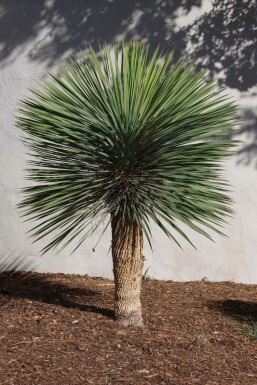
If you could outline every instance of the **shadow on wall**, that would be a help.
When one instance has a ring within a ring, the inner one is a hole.
[[[39,0],[35,2],[31,0],[2,0],[0,6],[0,65],[6,64],[22,51],[27,44],[34,41],[33,47],[28,53],[31,60],[41,61],[46,63],[50,66],[56,59],[63,55],[78,51],[79,47],[84,47],[89,44],[97,48],[98,42],[105,41],[110,44],[114,39],[125,38],[132,38],[150,42],[153,47],[159,45],[165,49],[174,49],[177,57],[185,53],[197,62],[200,67],[210,69],[212,76],[217,76],[229,87],[244,91],[257,83],[257,72],[255,67],[257,56],[257,9],[255,0],[184,0],[180,1],[156,0],[144,0],[120,2],[119,0],[75,0],[71,1],[57,0]]]
[[[175,24],[178,9],[188,13],[195,6],[199,7],[202,0],[184,0],[180,1],[150,0],[126,1],[122,2],[118,0],[76,0],[72,1],[66,0],[39,0],[35,1],[29,0],[2,0],[0,7],[0,45],[1,49],[0,62],[5,63],[12,59],[12,55],[17,55],[27,43],[33,40],[37,41],[29,53],[30,60],[45,61],[49,66],[59,57],[68,53],[77,52],[80,47],[84,47],[90,43],[96,49],[99,42],[104,41],[111,43],[114,39],[125,38],[133,38],[151,42],[153,46],[160,44],[165,47],[171,45],[179,55],[185,47],[185,31],[176,31]]]
[[[240,128],[237,135],[243,136],[244,145],[238,150],[237,163],[247,166],[251,164],[257,169],[257,106],[255,109],[247,108],[243,109],[240,116],[241,122]]]
[[[97,49],[98,43],[104,41],[111,43],[116,39],[136,39],[150,42],[153,48],[159,45],[165,50],[174,49],[176,58],[186,53],[190,60],[194,60],[201,69],[209,69],[211,76],[219,80],[223,84],[239,91],[247,92],[257,84],[257,73],[256,69],[257,55],[257,13],[256,0],[137,0],[133,1],[107,0],[75,0],[71,1],[57,0],[2,0],[0,4],[0,67],[10,64],[21,52],[26,52],[30,60],[42,63],[50,67],[56,59],[74,53],[90,44]],[[257,141],[256,113],[252,107],[241,111],[243,122],[239,133],[245,135],[248,144],[239,150],[238,163],[247,164],[256,164]]]
[[[0,270],[1,272],[8,271],[25,271],[37,269],[36,268],[39,262],[34,259],[12,251],[13,252],[7,252],[5,256],[2,258],[1,256],[0,265]],[[13,259],[12,255],[16,255],[15,259],[14,257]]]
[[[257,73],[256,69],[257,55],[257,9],[256,0],[214,0],[213,7],[210,12],[195,20],[195,22],[188,26],[186,35],[187,47],[191,57],[197,62],[200,67],[204,67],[210,70],[212,77],[219,77],[220,81],[231,88],[235,88],[241,91],[246,91],[257,83]]]

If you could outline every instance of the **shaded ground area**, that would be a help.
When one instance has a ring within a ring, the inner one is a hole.
[[[112,309],[113,285],[112,281],[84,276],[56,274],[18,273],[0,273],[0,384],[16,385],[81,384],[106,385],[116,384],[163,385],[190,385],[257,384],[257,341],[249,341],[239,327],[257,319],[257,285],[201,282],[179,283],[149,280],[143,284],[142,297],[146,326],[142,329],[121,327],[114,321]]]

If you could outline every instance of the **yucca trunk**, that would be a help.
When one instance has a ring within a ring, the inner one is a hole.
[[[137,224],[136,223],[123,225],[122,228],[118,228],[116,219],[112,217],[112,249],[113,267],[115,286],[115,293],[114,308],[116,320],[125,325],[130,325],[139,326],[143,325],[141,301],[140,296],[142,276],[143,260],[142,250],[143,240],[142,233]]]

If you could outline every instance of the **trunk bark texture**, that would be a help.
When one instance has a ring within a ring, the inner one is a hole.
[[[143,239],[142,234],[137,224],[135,223],[129,225],[125,225],[121,228],[117,228],[116,222],[115,218],[112,218],[112,250],[113,266],[115,286],[115,300],[114,305],[115,317],[122,324],[127,325],[142,326],[143,324],[141,303],[140,299],[141,283],[142,279],[143,257],[142,253]]]

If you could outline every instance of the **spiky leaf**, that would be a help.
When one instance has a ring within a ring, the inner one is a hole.
[[[33,158],[28,175],[34,184],[24,189],[25,198],[20,205],[25,215],[38,221],[31,233],[37,240],[54,231],[55,238],[44,248],[44,252],[62,243],[64,247],[76,237],[78,245],[111,215],[117,217],[120,224],[136,222],[150,241],[151,237],[149,220],[156,222],[167,235],[176,241],[176,232],[191,242],[178,225],[182,222],[205,236],[210,237],[204,228],[211,229],[221,233],[221,227],[225,216],[231,214],[230,203],[226,183],[222,178],[221,159],[230,154],[234,143],[223,138],[233,130],[235,106],[221,92],[215,83],[207,81],[205,74],[197,71],[183,60],[172,64],[172,54],[160,55],[158,49],[150,57],[148,45],[132,42],[114,46],[111,50],[106,46],[102,47],[98,56],[93,49],[88,49],[79,60],[73,57],[63,66],[59,66],[59,75],[50,72],[51,79],[32,91],[33,95],[21,103],[18,125],[26,134],[25,141]]]

